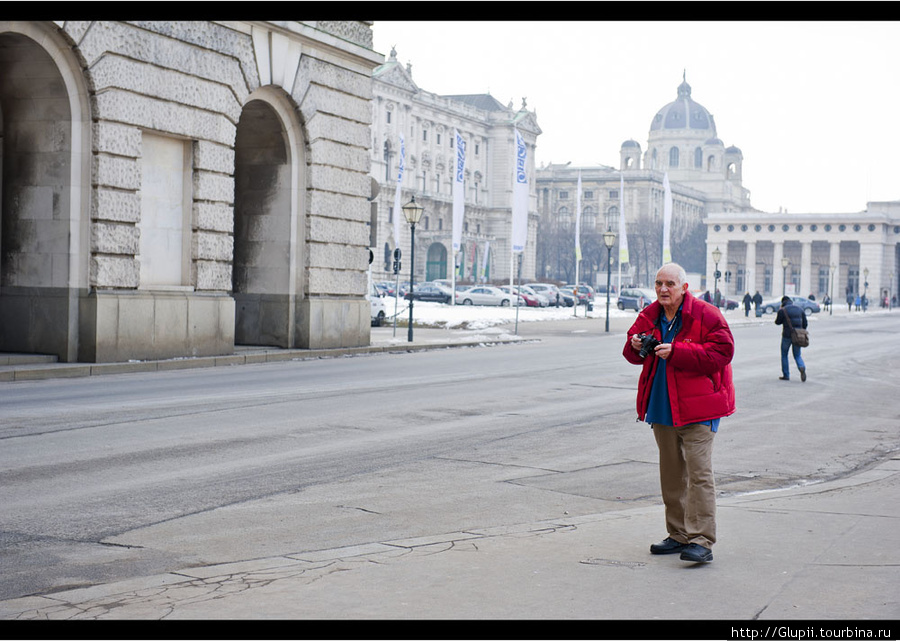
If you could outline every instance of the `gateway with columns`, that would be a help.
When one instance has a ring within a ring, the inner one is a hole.
[[[715,281],[716,263],[713,252],[720,252],[718,267],[723,276],[718,281],[720,291],[725,295],[742,296],[746,291],[753,295],[757,290],[765,297],[777,297],[784,293],[823,298],[826,294],[839,303],[849,295],[865,295],[874,304],[898,294],[897,270],[900,263],[900,201],[869,202],[865,211],[845,214],[803,214],[743,212],[709,214],[705,219],[707,227],[707,286]]]

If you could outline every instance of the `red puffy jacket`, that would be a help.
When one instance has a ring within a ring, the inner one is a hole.
[[[700,301],[686,291],[682,308],[682,327],[673,340],[671,356],[667,360],[666,375],[673,420],[676,426],[707,421],[732,414],[735,410],[735,393],[733,384],[731,362],[734,352],[734,341],[731,331],[720,310],[713,305]],[[639,420],[645,420],[653,381],[659,359],[654,356],[641,357],[631,346],[631,337],[636,334],[653,334],[658,340],[662,336],[656,322],[662,309],[658,302],[654,302],[640,313],[628,333],[623,355],[631,363],[644,365],[639,380],[636,406]]]

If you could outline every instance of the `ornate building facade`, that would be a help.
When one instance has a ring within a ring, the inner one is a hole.
[[[604,274],[607,255],[600,236],[607,228],[619,233],[619,208],[624,204],[630,263],[622,266],[629,282],[649,285],[662,258],[663,177],[668,174],[673,204],[671,244],[672,259],[702,276],[693,289],[712,289],[717,285],[724,295],[740,298],[758,291],[766,298],[780,297],[783,292],[822,298],[827,294],[837,301],[863,293],[875,301],[900,295],[900,201],[870,202],[864,211],[839,214],[762,212],[750,204],[750,192],[742,184],[743,154],[737,146],[725,146],[718,136],[714,117],[692,98],[691,86],[684,80],[678,87],[676,100],[660,108],[651,120],[646,151],[633,139],[621,144],[618,168],[603,166],[579,167],[553,164],[537,169],[539,224],[537,262],[543,277],[570,280],[574,272],[574,214],[578,174],[582,179],[582,268],[586,280]]]
[[[371,22],[64,21],[0,22],[0,27],[0,163],[0,351],[55,353],[61,360],[91,362],[228,354],[239,344],[297,347],[340,347],[368,345],[371,332],[367,299],[369,166],[372,71],[384,58],[372,50]]]
[[[742,184],[742,153],[738,147],[724,145],[718,136],[715,120],[709,111],[693,99],[691,86],[684,79],[677,89],[676,99],[660,108],[651,120],[646,151],[635,139],[626,140],[620,147],[618,168],[607,166],[576,167],[556,164],[539,167],[537,174],[538,206],[540,217],[538,251],[544,277],[570,282],[574,274],[574,244],[575,204],[578,175],[582,180],[582,226],[581,230],[583,263],[580,270],[586,280],[606,273],[606,251],[601,239],[602,233],[608,229],[619,233],[620,208],[624,206],[629,254],[628,264],[621,267],[629,283],[648,285],[663,259],[664,178],[668,175],[672,200],[671,245],[672,259],[682,264],[687,271],[705,273],[707,248],[704,218],[708,212],[753,212],[749,191]],[[612,257],[618,261],[618,250]]]
[[[458,280],[508,280],[513,267],[510,241],[516,129],[523,136],[528,152],[529,201],[528,234],[522,261],[522,279],[531,279],[535,273],[535,246],[537,223],[535,191],[534,148],[541,132],[534,113],[526,108],[525,99],[517,111],[511,103],[505,106],[488,94],[441,96],[419,88],[413,80],[411,66],[400,63],[393,49],[387,61],[374,70],[371,158],[371,176],[378,184],[378,194],[372,204],[370,243],[375,257],[370,269],[374,280],[393,280],[394,223],[393,212],[400,158],[400,136],[404,137],[405,163],[401,186],[401,205],[413,198],[426,209],[416,231],[415,281],[419,282],[452,278],[455,265]],[[455,264],[452,245],[453,171],[456,158],[454,131],[458,131],[467,144],[464,182],[465,206],[460,252]],[[401,281],[409,277],[410,227],[401,219]]]
[[[765,296],[775,298],[784,293],[815,297],[820,300],[826,295],[839,303],[845,301],[847,296],[866,295],[873,304],[900,295],[897,275],[900,264],[900,201],[868,202],[865,211],[844,214],[742,213],[709,214],[707,247],[721,251],[720,270],[731,275],[728,281],[721,281],[723,294],[738,296],[759,291]],[[710,265],[707,278],[711,278],[715,267]]]

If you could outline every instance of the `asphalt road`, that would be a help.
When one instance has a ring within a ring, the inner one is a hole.
[[[518,324],[521,344],[84,378],[0,383],[0,543],[3,559],[0,600],[162,572],[176,568],[553,518],[658,503],[654,444],[648,426],[635,422],[634,399],[638,369],[622,359],[623,326],[605,334],[602,321],[592,320]],[[900,315],[874,314],[812,318],[812,346],[805,351],[810,380],[779,381],[779,328],[766,321],[733,325],[738,412],[724,421],[716,440],[715,463],[720,494],[743,492],[837,478],[872,465],[900,447],[900,372],[895,366],[900,349],[893,340]]]

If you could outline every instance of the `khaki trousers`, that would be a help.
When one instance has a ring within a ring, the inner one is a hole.
[[[660,481],[668,534],[671,538],[682,543],[696,543],[710,549],[716,540],[716,493],[712,462],[713,441],[715,434],[708,425],[694,424],[678,427],[653,423],[652,427],[659,451]]]

